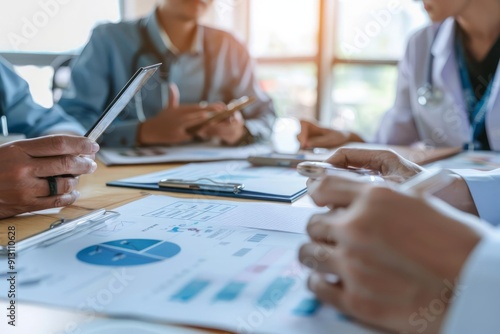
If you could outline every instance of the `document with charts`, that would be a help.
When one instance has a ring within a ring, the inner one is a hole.
[[[243,333],[372,333],[372,331],[348,320],[332,308],[320,304],[306,288],[308,271],[297,262],[297,252],[300,245],[308,240],[306,234],[227,226],[227,221],[235,219],[235,212],[245,213],[249,222],[257,207],[247,207],[245,203],[222,201],[181,199],[164,196],[150,196],[116,209],[121,215],[106,225],[48,246],[18,254],[18,279],[17,286],[20,300],[114,316],[207,327]],[[264,210],[276,210],[284,221],[293,221],[299,212],[307,208],[294,208],[287,205],[275,204]],[[1,279],[0,290],[7,291],[7,279]],[[308,217],[303,214],[303,227]],[[258,219],[267,219],[260,212]],[[3,278],[8,273],[0,271]],[[312,208],[310,214],[317,212]]]
[[[149,164],[179,162],[190,162],[213,161],[235,159],[245,160],[251,155],[270,153],[272,150],[272,146],[265,144],[256,144],[238,147],[231,147],[216,145],[208,143],[192,144],[180,145],[172,147],[163,146],[132,148],[102,148],[98,154],[98,158],[105,164],[109,166],[114,165],[126,165]]]

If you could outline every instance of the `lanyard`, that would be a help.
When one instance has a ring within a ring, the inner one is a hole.
[[[478,101],[475,95],[474,91],[467,68],[465,58],[465,51],[458,38],[456,38],[455,46],[461,82],[470,122],[472,129],[471,141],[465,146],[470,150],[481,149],[481,143],[479,142],[479,138],[485,129],[486,114],[488,109],[488,103],[492,88],[494,77],[490,82],[482,98]]]
[[[149,54],[154,56],[159,61],[163,63],[161,70],[162,82],[162,96],[166,93],[165,89],[168,89],[169,76],[170,68],[176,57],[169,51],[165,54],[160,53],[156,47],[147,29],[147,22],[148,18],[144,18],[138,21],[140,31],[141,41],[141,46],[134,56],[132,62],[132,68],[134,74],[135,70],[135,67],[138,67],[139,59],[142,55]],[[208,96],[211,89],[212,80],[210,79],[214,76],[212,69],[212,54],[210,53],[209,40],[207,29],[199,25],[198,29],[203,29],[203,50],[202,54],[204,62],[204,83],[202,91],[201,101],[208,101]],[[140,101],[141,105],[142,108],[142,101]],[[137,100],[136,105],[139,103]]]

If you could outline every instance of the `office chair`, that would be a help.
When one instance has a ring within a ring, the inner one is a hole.
[[[54,71],[52,79],[52,86],[51,86],[54,104],[58,102],[61,99],[63,90],[68,87],[70,83],[71,75],[71,70],[70,65],[72,61],[76,56],[74,55],[64,55],[58,57],[53,61],[51,65]]]

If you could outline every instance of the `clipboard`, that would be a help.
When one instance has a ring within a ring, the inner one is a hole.
[[[244,184],[232,183],[217,183],[220,185],[212,188],[208,182],[201,180],[175,180],[176,184],[167,184],[170,180],[161,179],[156,183],[137,183],[120,181],[120,180],[106,183],[107,186],[121,187],[170,192],[198,195],[228,197],[235,198],[259,200],[272,201],[288,203],[292,203],[307,193],[307,188],[305,187],[293,194],[287,196],[254,191],[250,191],[244,188]],[[236,187],[240,187],[239,191],[232,191]],[[211,181],[212,183],[216,181]]]
[[[67,238],[102,227],[103,224],[119,216],[118,212],[108,211],[104,209],[99,209],[74,219],[68,220],[61,219],[53,223],[49,228],[22,240],[13,242],[7,242],[6,244],[0,245],[0,257],[8,257],[12,254],[16,254],[24,251],[30,249],[49,246]]]
[[[246,161],[230,160],[229,161],[194,163],[146,174],[139,175],[109,182],[105,185],[109,186],[133,188],[200,195],[215,196],[283,202],[290,203],[296,200],[306,193],[307,189],[306,182],[307,178],[297,173],[295,169],[285,169],[277,167],[255,167]]]

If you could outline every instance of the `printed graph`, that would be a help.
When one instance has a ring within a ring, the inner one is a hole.
[[[181,249],[178,245],[170,242],[158,240],[144,239],[121,239],[90,246],[77,253],[77,259],[85,263],[103,266],[130,266],[143,265],[161,261],[171,258],[178,254]]]

